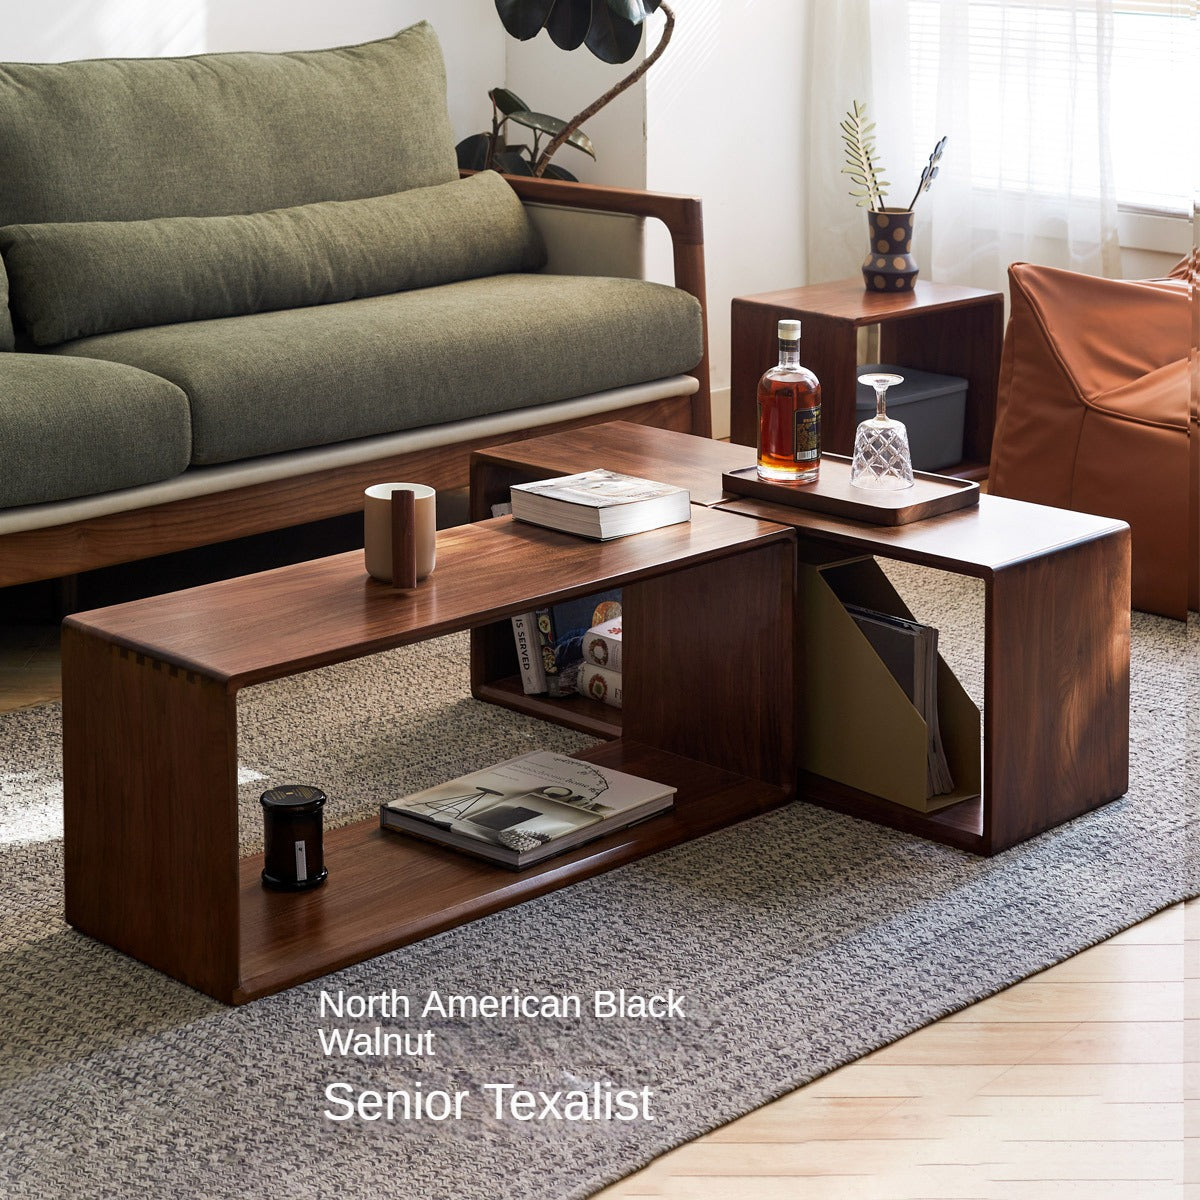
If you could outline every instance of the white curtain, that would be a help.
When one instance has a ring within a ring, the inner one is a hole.
[[[1003,288],[1009,263],[1023,259],[1104,276],[1120,274],[1116,195],[1110,151],[1110,80],[1113,19],[1111,0],[853,0],[852,5],[813,0],[816,24],[854,19],[863,37],[851,64],[814,37],[810,45],[811,96],[836,96],[839,114],[864,98],[876,123],[877,149],[892,185],[886,202],[890,207],[908,208],[928,155],[940,136],[949,137],[936,181],[916,202],[915,256],[925,278],[992,288]],[[823,231],[844,229],[846,209],[854,210],[840,156],[826,158],[810,160],[813,174],[834,177],[844,184],[839,200],[824,178],[810,186],[810,281],[854,275],[866,250],[866,219],[859,213],[856,253],[842,249],[842,236],[826,237]]]

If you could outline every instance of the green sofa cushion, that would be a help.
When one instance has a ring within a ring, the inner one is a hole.
[[[141,221],[37,224],[0,227],[0,248],[11,285],[12,315],[37,345],[45,346],[111,331],[350,300],[492,274],[535,269],[545,263],[545,246],[511,187],[494,171],[388,196],[320,203],[247,215],[161,218]]]
[[[109,362],[25,353],[0,354],[0,508],[75,498],[163,480],[181,474],[190,458],[190,418],[186,395],[172,383],[130,366]]]
[[[189,397],[193,421],[193,463],[211,464],[430,425],[559,400],[690,371],[703,353],[699,302],[683,291],[637,280],[528,274],[495,276],[345,303],[106,334],[57,347],[56,353],[88,356],[133,364],[175,382]]]
[[[336,49],[280,54],[241,52],[179,58],[115,59],[45,64],[0,64],[0,225],[54,221],[130,220],[160,216],[249,213],[325,200],[363,198],[447,182],[457,177],[454,140],[447,109],[444,65],[434,30],[424,21],[390,38]]]
[[[7,274],[1,261],[0,263],[0,352],[13,350],[15,342],[9,307],[9,291]]]

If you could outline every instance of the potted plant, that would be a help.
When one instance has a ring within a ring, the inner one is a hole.
[[[663,0],[495,0],[496,9],[508,33],[519,40],[529,40],[545,28],[555,45],[569,51],[584,45],[602,61],[615,64],[629,61],[639,46],[646,15],[661,9],[667,21],[655,50],[634,70],[573,117],[567,120],[533,110],[510,90],[498,87],[488,92],[493,104],[492,130],[468,136],[456,146],[459,166],[465,169],[496,169],[506,173],[573,180],[575,176],[550,160],[560,147],[567,144],[595,159],[595,150],[581,125],[650,70],[666,48],[674,29],[674,13]],[[508,144],[507,133],[510,123],[533,131],[533,143]]]
[[[878,159],[875,145],[874,122],[868,122],[865,104],[854,101],[853,106],[841,123],[842,137],[846,147],[846,163],[841,172],[849,175],[855,185],[849,191],[860,207],[868,207],[869,251],[861,266],[867,290],[892,292],[912,290],[919,270],[911,253],[915,204],[922,193],[928,191],[938,173],[940,160],[948,138],[944,136],[937,142],[923,170],[915,192],[907,208],[888,207],[884,203],[890,183],[883,176],[883,168]]]

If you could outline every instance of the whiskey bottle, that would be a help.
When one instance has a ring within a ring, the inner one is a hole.
[[[800,364],[799,347],[801,321],[781,319],[778,324],[779,363],[762,375],[757,392],[758,424],[757,474],[761,478],[774,481],[812,483],[819,477],[820,451],[821,385],[815,375]]]

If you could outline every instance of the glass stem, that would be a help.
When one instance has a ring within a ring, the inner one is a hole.
[[[886,386],[881,387],[877,385],[875,389],[876,395],[876,419],[881,420],[886,419],[885,398],[887,390]]]

